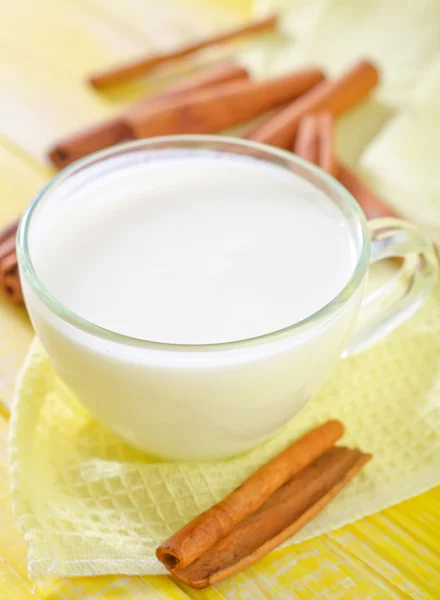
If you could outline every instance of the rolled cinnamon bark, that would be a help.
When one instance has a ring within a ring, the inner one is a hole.
[[[72,135],[59,142],[48,152],[48,157],[59,170],[78,159],[97,151],[120,143],[134,139],[130,129],[120,117],[103,122],[80,132]]]
[[[368,219],[383,217],[397,217],[398,215],[381,199],[350,169],[338,163],[335,154],[333,128],[333,116],[328,112],[309,115],[300,121],[293,151],[303,158],[317,165],[330,174],[336,177],[358,202]],[[309,150],[311,131],[314,135],[313,139],[317,141],[317,152]],[[316,127],[313,129],[313,122]]]
[[[165,92],[154,97],[145,99],[138,104],[142,105],[152,101],[178,95],[195,90],[207,88],[227,82],[249,80],[250,76],[247,70],[232,60],[226,60],[203,68],[183,80],[177,82],[168,88]]]
[[[234,82],[194,92],[161,108],[145,106],[135,109],[126,115],[125,120],[130,127],[135,138],[140,138],[171,134],[194,133],[214,133],[231,126],[245,122],[269,110],[303,94],[324,79],[324,74],[318,69],[306,69],[289,75],[262,82]]]
[[[0,261],[4,260],[5,258],[15,251],[16,242],[15,237],[15,233],[14,233],[8,237],[1,242],[0,245]]]
[[[359,451],[341,447],[333,447],[309,466],[294,477],[270,497],[258,511],[239,524],[205,554],[187,567],[170,569],[174,576],[194,588],[201,589],[219,582],[257,561],[312,520],[353,478],[372,456]]]
[[[278,489],[296,474],[325,452],[343,435],[344,427],[339,421],[332,420],[309,432],[263,466],[226,498],[200,515],[181,529],[168,540],[159,546],[156,553],[159,560],[169,569],[182,568],[188,565],[198,558],[241,521],[253,513]]]
[[[124,114],[113,119],[109,119],[97,125],[73,134],[60,141],[49,151],[48,156],[53,164],[60,169],[77,160],[94,152],[116,144],[134,139],[133,132],[124,120]],[[249,80],[249,75],[247,71],[232,61],[228,60],[202,69],[182,82],[178,82],[170,87],[163,93],[145,98],[136,103],[133,110],[141,107],[162,105],[167,99],[182,96],[195,90],[207,88],[227,82]]]
[[[391,208],[377,195],[351,170],[345,166],[339,165],[337,177],[340,182],[351,194],[357,201],[368,219],[387,217],[398,217],[395,211]]]
[[[306,116],[300,121],[294,147],[294,151],[297,155],[314,164],[319,164],[318,124],[317,119],[315,114],[311,114]]]
[[[296,136],[293,151],[304,159],[318,166],[331,175],[336,176],[338,172],[339,166],[336,160],[334,144],[334,129],[333,116],[328,112],[314,113],[306,116],[301,119]]]
[[[23,303],[23,297],[21,285],[19,277],[18,271],[16,271],[7,275],[2,279],[1,283],[4,292],[8,300],[14,304],[18,304]]]
[[[0,277],[10,273],[17,269],[18,264],[17,259],[15,248],[11,253],[4,257],[0,262]]]
[[[303,117],[311,113],[324,110],[328,111],[335,117],[340,115],[349,110],[366,97],[377,84],[379,79],[378,72],[375,66],[367,61],[360,61],[340,77],[334,80],[324,81],[312,89],[279,113],[271,120],[255,130],[248,139],[250,139],[283,148],[288,149],[292,148],[297,130],[300,122]]]
[[[323,112],[316,115],[316,122],[318,141],[318,160],[317,164],[325,171],[335,177],[337,176],[339,168],[336,158],[334,143],[334,120],[332,114],[329,112]]]
[[[0,231],[0,243],[1,245],[4,241],[12,236],[15,236],[15,234],[18,228],[20,218],[17,218],[12,222],[3,227]]]
[[[98,89],[102,89],[108,86],[125,82],[142,76],[150,72],[159,66],[190,55],[204,48],[211,47],[236,38],[275,29],[277,25],[277,17],[273,15],[258,21],[242,26],[236,28],[226,32],[188,45],[167,53],[157,54],[142,60],[95,75],[91,76],[89,80],[91,84]]]

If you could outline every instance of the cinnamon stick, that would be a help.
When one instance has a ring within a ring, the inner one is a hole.
[[[15,251],[16,240],[15,239],[15,233],[8,237],[3,241],[0,244],[0,262],[13,252]]]
[[[18,228],[20,218],[18,217],[17,219],[3,227],[0,231],[0,244],[1,244],[8,238],[15,235]]]
[[[23,303],[23,297],[21,285],[18,272],[16,269],[14,272],[4,276],[1,282],[2,287],[5,294],[9,301],[15,304]]]
[[[398,216],[392,208],[391,208],[377,195],[351,170],[345,166],[339,164],[339,168],[337,177],[340,182],[350,193],[357,201],[368,219],[372,219],[386,217],[396,217]]]
[[[122,83],[142,76],[152,71],[159,66],[190,55],[202,49],[214,46],[236,38],[271,30],[275,29],[278,21],[276,16],[270,16],[270,17],[242,26],[197,42],[192,43],[167,53],[157,54],[124,66],[115,68],[108,71],[91,76],[89,81],[95,88],[100,89],[113,85]]]
[[[287,149],[292,148],[297,130],[300,122],[303,117],[311,113],[324,110],[329,111],[334,117],[339,116],[353,107],[367,96],[370,91],[377,85],[379,79],[378,72],[374,65],[367,61],[360,61],[340,77],[334,80],[324,81],[312,89],[279,113],[271,120],[255,130],[251,135],[249,139]]]
[[[205,554],[185,568],[172,568],[171,571],[175,577],[194,588],[201,589],[219,582],[257,561],[312,520],[352,479],[372,456],[359,451],[341,447],[333,447],[309,466],[294,477],[270,497],[258,511],[239,524]]]
[[[19,278],[16,251],[16,234],[19,222],[19,217],[12,222],[4,227],[0,231],[0,287],[11,302],[18,303],[23,301],[21,286]]]
[[[339,168],[336,158],[334,144],[334,122],[332,114],[329,111],[316,114],[316,121],[318,140],[318,160],[317,164],[325,171],[333,176],[337,176]]]
[[[95,126],[71,135],[57,143],[54,147],[49,150],[48,156],[53,165],[61,169],[78,159],[88,155],[96,151],[127,141],[134,139],[129,127],[125,123],[122,118],[118,117],[113,119],[107,120]]]
[[[343,435],[343,425],[338,421],[332,420],[304,435],[258,470],[246,481],[226,498],[200,515],[181,529],[168,540],[159,546],[156,553],[159,560],[169,569],[186,567],[210,548],[236,525],[253,513],[278,489],[296,474],[310,464],[332,446]]]
[[[16,252],[14,247],[14,250],[0,261],[0,278],[11,273],[16,270],[18,265]]]
[[[334,145],[334,133],[333,116],[328,112],[309,114],[300,121],[293,150],[297,155],[310,162],[320,167],[331,175],[336,176],[338,172],[339,166],[336,161]]]
[[[337,178],[341,184],[345,187],[358,202],[368,219],[384,217],[397,217],[396,213],[381,199],[350,169],[338,163],[335,156],[333,128],[333,118],[330,112],[313,114],[302,119],[299,125],[294,147],[294,152],[303,158],[319,166],[324,170]],[[312,129],[315,134],[314,140],[317,144],[317,150],[314,154],[309,151],[310,137]]]
[[[0,260],[0,287],[9,300],[14,303],[19,303],[23,301],[23,297],[21,287],[18,271],[17,257],[14,243],[14,249]]]
[[[299,123],[297,135],[295,140],[294,151],[297,155],[314,164],[319,164],[319,155],[318,132],[318,123],[315,115],[313,113],[312,115],[308,115],[301,119],[300,123]]]
[[[194,92],[163,107],[142,107],[127,114],[125,120],[130,127],[135,138],[141,138],[159,135],[190,133],[213,133],[249,120],[304,93],[321,81],[324,77],[320,69],[306,69],[289,75],[262,82],[233,82]]]
[[[141,101],[140,104],[144,104],[149,101],[178,95],[195,90],[207,88],[224,83],[240,80],[249,80],[250,76],[247,70],[232,60],[227,60],[210,65],[201,69],[197,72],[181,81],[177,82],[168,88],[165,92],[154,97]]]
[[[48,153],[49,158],[54,165],[60,169],[75,161],[96,151],[112,146],[116,144],[134,139],[132,131],[125,122],[123,114],[115,118],[108,119],[94,127],[90,127],[67,137],[59,142]],[[135,104],[133,108],[160,105],[169,98],[174,98],[199,89],[207,88],[227,82],[249,80],[249,75],[247,71],[232,61],[228,60],[204,68],[184,80],[169,87],[165,92],[142,99]]]

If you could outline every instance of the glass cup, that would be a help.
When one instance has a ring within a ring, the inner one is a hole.
[[[203,460],[224,458],[248,449],[269,437],[295,415],[322,386],[340,358],[359,351],[375,342],[411,316],[431,292],[437,277],[437,262],[433,246],[416,227],[404,221],[388,218],[367,222],[357,203],[338,182],[318,168],[285,151],[249,141],[215,136],[188,135],[149,139],[121,145],[85,158],[64,170],[45,187],[29,207],[20,224],[17,243],[20,274],[27,307],[36,331],[58,374],[96,418],[138,447],[161,458],[180,460]],[[281,330],[241,341],[203,345],[186,345],[152,342],[115,333],[86,320],[60,303],[45,286],[33,264],[33,254],[39,230],[56,225],[57,204],[70,201],[80,187],[94,184],[111,172],[150,160],[160,160],[163,151],[182,151],[195,160],[201,152],[211,151],[244,154],[293,172],[325,192],[329,200],[339,207],[350,226],[357,249],[357,265],[345,288],[325,306],[305,319]],[[390,257],[401,258],[399,272],[373,293],[366,296],[364,291],[369,264]]]

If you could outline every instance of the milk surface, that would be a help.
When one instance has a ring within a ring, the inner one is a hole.
[[[41,219],[32,241],[34,266],[38,276],[52,295],[69,309],[93,323],[116,332],[151,341],[186,344],[208,344],[246,339],[279,330],[302,320],[318,310],[335,297],[349,281],[356,263],[356,245],[346,219],[319,189],[286,169],[247,157],[205,152],[160,152],[151,160],[138,161],[124,169],[108,167],[97,179],[90,177],[68,188],[52,203],[46,219]]]

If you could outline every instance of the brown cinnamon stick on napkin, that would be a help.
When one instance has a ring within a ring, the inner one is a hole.
[[[302,95],[324,79],[324,75],[319,69],[310,68],[264,82],[243,81],[228,83],[203,90],[196,91],[168,103],[163,107],[147,106],[132,110],[124,117],[135,139],[160,135],[191,133],[214,133],[231,126],[245,122],[267,111]]]
[[[125,141],[134,139],[132,131],[125,122],[123,114],[115,118],[106,120],[96,126],[87,128],[71,135],[61,140],[49,151],[48,155],[51,161],[57,168],[61,169],[78,159],[97,151]],[[134,107],[143,107],[163,104],[167,99],[182,96],[195,90],[207,88],[228,82],[249,80],[249,74],[244,68],[236,64],[231,59],[204,68],[184,80],[169,87],[165,92],[145,98],[137,102]]]
[[[176,578],[195,588],[203,588],[218,582],[250,565],[295,533],[317,515],[351,480],[372,456],[357,450],[334,446],[334,442],[343,434],[343,425],[337,421],[329,421],[294,443],[260,469],[224,500],[199,516],[157,549],[158,558]]]
[[[343,425],[338,421],[332,420],[315,429],[296,441],[258,470],[247,480],[226,498],[200,515],[157,548],[157,558],[169,569],[184,568],[198,558],[241,521],[253,513],[278,489],[296,474],[310,464],[332,446],[343,434]]]
[[[214,46],[241,37],[275,29],[277,25],[277,17],[273,15],[246,25],[235,28],[226,32],[182,47],[170,52],[154,55],[130,64],[115,68],[105,72],[91,76],[89,80],[92,85],[98,89],[102,89],[108,86],[125,82],[142,76],[150,72],[159,66],[190,55],[202,49]]]
[[[327,110],[334,116],[338,116],[349,110],[366,97],[377,84],[379,79],[378,72],[374,65],[364,60],[357,63],[339,78],[322,82],[276,115],[270,120],[252,132],[249,139],[269,144],[286,149],[291,149],[301,120],[304,116],[318,111]]]
[[[345,187],[358,202],[368,219],[383,217],[397,217],[396,213],[381,199],[351,170],[337,161],[335,154],[333,128],[333,116],[328,112],[310,114],[301,120],[298,129],[293,150],[297,154],[306,160],[315,164],[338,179],[341,184]],[[311,153],[310,148],[315,149]]]
[[[353,478],[371,458],[371,455],[341,447],[333,447],[309,466],[294,477],[270,497],[268,501],[255,513],[239,524],[205,554],[184,569],[170,569],[174,576],[191,587],[201,589],[219,582],[251,565],[296,533],[322,511],[329,503]]]

